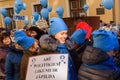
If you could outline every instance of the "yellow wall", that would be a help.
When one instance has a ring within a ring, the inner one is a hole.
[[[87,15],[90,16],[100,16],[100,19],[107,23],[110,23],[108,22],[113,20],[113,16],[114,18],[116,21],[116,22],[120,24],[120,20],[119,15],[120,17],[120,12],[119,7],[118,7],[119,3],[117,1],[120,1],[118,0],[114,0],[117,2],[114,3],[117,4],[118,4],[118,5],[115,5],[115,10],[116,10],[114,14],[116,15],[113,15],[113,10],[109,10],[105,9],[105,14],[103,15],[96,15],[96,8],[100,8],[100,6],[101,0],[86,0],[89,6],[89,10],[87,11]],[[50,18],[53,17],[57,17],[56,10],[57,6],[63,6],[64,10],[64,16],[62,17],[68,17],[70,16],[69,5],[69,0],[48,0],[48,7],[49,5],[52,6],[52,11],[49,16]],[[23,2],[27,4],[27,9],[26,11],[22,10],[19,15],[27,15],[28,17],[29,23],[31,23],[31,21],[33,10],[33,4],[40,4],[39,0],[22,0]],[[14,1],[16,0],[5,0],[7,1],[0,2],[0,8],[5,7],[5,8],[8,7],[14,7]],[[22,27],[24,26],[24,22],[22,20],[21,22],[19,21],[15,22],[17,23],[17,27]],[[1,13],[0,15],[0,23],[4,24],[3,23],[3,21]]]
[[[112,9],[110,10],[105,9],[105,14],[103,15],[96,15],[96,8],[100,8],[100,4],[102,0],[87,0],[87,2],[89,6],[88,15],[91,16],[100,16],[100,19],[107,23],[110,23],[108,22],[113,20],[113,10]]]
[[[52,17],[57,17],[56,11],[56,7],[59,6],[63,6],[64,10],[64,16],[62,17],[69,17],[69,9],[68,0],[48,0],[48,7],[49,5],[52,6],[53,9],[49,16]],[[30,27],[31,21],[33,10],[33,5],[36,4],[40,4],[39,0],[22,0],[23,2],[27,4],[27,8],[24,12],[24,10],[21,11],[19,15],[27,15],[28,17],[29,22],[30,24],[29,25]],[[9,7],[14,7],[14,4],[15,0],[10,0],[6,1],[0,2],[0,8],[4,7],[2,8],[6,7],[4,8]],[[24,26],[24,22],[22,21],[16,21],[17,27],[17,28],[22,27]],[[1,13],[0,16],[0,23],[4,22],[3,21]]]
[[[62,6],[64,9],[64,16],[62,17],[69,17],[70,13],[69,15],[69,5],[68,0],[47,0],[49,1],[48,5],[52,6],[52,9],[53,7],[51,14],[50,12],[50,17],[57,17],[56,10],[57,6]]]

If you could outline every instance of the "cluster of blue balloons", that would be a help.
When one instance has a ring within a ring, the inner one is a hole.
[[[26,4],[21,1],[23,0],[17,0],[15,1],[15,5],[14,9],[17,14],[18,14],[22,11],[20,10],[26,10],[27,7]]]
[[[48,0],[39,0],[41,5],[43,6],[44,8],[43,7],[40,13],[42,17],[45,19],[47,19],[50,11],[51,12],[52,11],[52,7],[50,6],[47,7]],[[46,7],[47,7],[47,8]]]
[[[39,0],[40,1],[40,3],[44,7],[41,9],[40,14],[38,12],[35,12],[33,13],[33,21],[32,21],[32,25],[35,25],[37,21],[39,21],[41,19],[42,16],[43,19],[47,19],[48,18],[49,14],[52,11],[52,7],[50,6],[47,7],[48,0]],[[46,8],[47,7],[47,8]]]
[[[4,21],[6,25],[10,25],[12,23],[12,19],[8,16],[7,15],[8,12],[7,11],[5,8],[2,8],[0,11],[1,14],[5,17],[4,20]]]
[[[114,0],[102,0],[102,4],[101,2],[102,6],[103,6],[107,9],[109,10],[113,8],[114,4]]]

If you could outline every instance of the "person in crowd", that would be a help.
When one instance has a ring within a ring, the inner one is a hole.
[[[11,46],[12,40],[11,42],[10,35],[6,32],[2,32],[0,35],[0,78],[5,78],[5,71],[4,73],[5,69],[5,65],[6,57],[9,52],[11,52],[13,47]]]
[[[36,40],[36,39],[32,37],[28,37],[25,33],[26,32],[20,31],[15,31],[15,34],[14,35],[16,43],[22,47],[23,49],[23,55],[21,63],[20,72],[20,80],[25,80],[26,76],[27,68],[29,57],[34,56],[36,56],[38,53],[39,48],[38,44],[38,40]]]
[[[101,19],[100,21],[100,27],[103,27],[104,25],[104,23]]]
[[[78,29],[82,29],[87,31],[86,38],[88,40],[90,40],[92,31],[92,27],[86,22],[85,21],[81,21],[77,24],[76,29],[77,30]]]
[[[55,18],[51,18],[50,21],[50,28],[48,32],[49,35],[47,36],[48,35],[44,35],[40,38],[40,42],[41,48],[47,48],[47,46],[45,46],[45,45],[52,46],[51,49],[55,51],[60,53],[61,54],[69,54],[69,60],[68,65],[69,63],[68,68],[68,80],[77,80],[77,73],[74,66],[72,59],[71,54],[75,54],[72,50],[74,46],[73,41],[72,42],[70,38],[68,38],[68,33],[67,35],[68,29],[68,28],[64,21],[62,20],[64,19],[53,17]],[[44,47],[43,44],[43,42],[44,43]],[[48,49],[50,49],[49,47]]]
[[[6,76],[5,80],[20,80],[20,66],[23,53],[22,48],[17,44],[15,44],[15,47],[16,49],[8,54],[6,58],[5,68],[5,72]]]
[[[10,38],[11,38],[13,45],[15,43],[14,36],[14,34],[15,30],[11,30],[10,34]]]
[[[33,37],[38,40],[40,39],[41,35],[45,34],[45,32],[37,27],[36,26],[32,26],[28,29],[27,30],[26,32],[28,36]]]
[[[76,42],[74,44],[74,48],[76,51],[78,56],[75,56],[73,61],[74,61],[75,66],[77,70],[77,72],[79,68],[82,63],[82,56],[85,49],[87,45],[85,41],[86,41],[86,37],[87,31],[85,30],[79,29],[74,32],[73,33],[70,38],[74,40],[72,41]]]
[[[87,46],[87,47],[84,52],[82,58],[83,63],[79,69],[78,74],[78,80],[84,80],[88,79],[93,80],[119,80],[120,78],[120,70],[114,62],[114,58],[113,56],[117,53],[114,53],[115,46],[118,45],[116,42],[114,42],[111,36],[115,36],[113,35],[109,35],[112,34],[108,31],[104,30],[96,30],[92,33],[93,37],[93,47],[91,46]]]

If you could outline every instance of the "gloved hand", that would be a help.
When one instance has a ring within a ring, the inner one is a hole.
[[[68,50],[65,44],[60,44],[58,48],[57,46],[57,51],[59,51],[61,53],[68,53]]]

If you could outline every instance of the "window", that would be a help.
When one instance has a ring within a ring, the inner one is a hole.
[[[79,7],[82,8],[83,8],[83,7],[86,2],[86,0],[79,0],[79,5],[80,3]]]
[[[71,17],[77,17],[81,16],[81,13],[86,13],[83,8],[83,6],[86,2],[86,0],[69,0],[70,12]]]
[[[77,1],[71,1],[71,9],[77,9],[77,5],[78,7],[77,2]]]
[[[41,4],[38,4],[34,5],[34,12],[36,12],[40,13],[41,9],[43,8]]]
[[[10,25],[6,25],[4,22],[5,26],[6,27],[11,30],[16,28],[16,25],[14,19],[13,21],[14,9],[12,8],[6,8],[7,12],[8,12],[7,15],[8,16],[12,19],[12,23]]]
[[[103,8],[97,8],[96,10],[96,14],[99,15],[105,14],[105,9]]]

